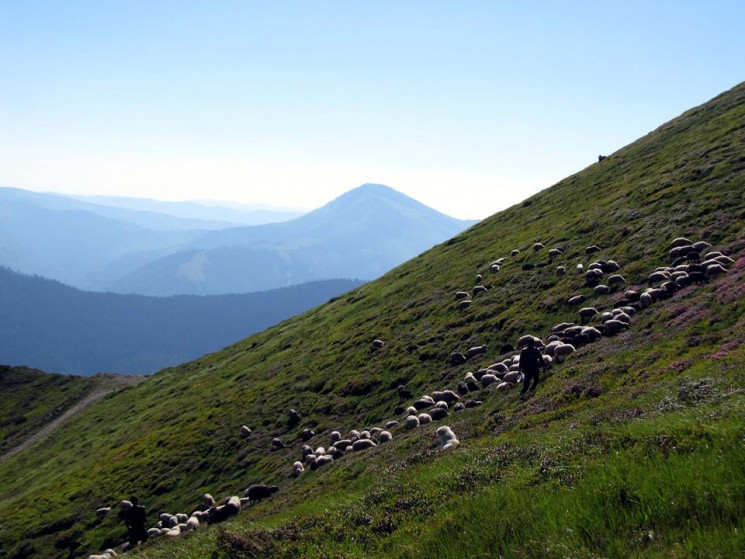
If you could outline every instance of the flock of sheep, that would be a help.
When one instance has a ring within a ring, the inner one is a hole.
[[[675,292],[692,284],[706,282],[711,278],[727,272],[727,267],[735,261],[718,251],[707,251],[712,246],[704,241],[694,242],[682,237],[672,240],[670,253],[671,265],[654,269],[647,277],[647,287],[643,289],[628,289],[605,310],[594,307],[581,307],[577,312],[579,323],[566,322],[554,325],[545,341],[528,333],[518,339],[515,350],[519,351],[532,337],[535,347],[541,351],[547,369],[561,362],[583,345],[590,344],[629,328],[634,315],[658,301],[671,297]],[[339,431],[331,431],[327,447],[319,446],[315,450],[307,444],[302,445],[298,459],[292,465],[289,476],[295,478],[333,462],[352,452],[361,452],[393,440],[391,431],[399,428],[410,430],[449,417],[450,413],[481,405],[482,401],[472,396],[483,390],[510,390],[523,380],[520,370],[519,353],[509,350],[506,357],[474,372],[467,372],[454,390],[435,391],[415,399],[412,392],[402,384],[397,389],[400,400],[414,399],[408,407],[397,405],[393,411],[401,420],[389,420],[382,426],[349,431],[344,438]],[[168,536],[174,537],[197,530],[201,524],[219,522],[237,514],[245,507],[270,496],[278,490],[276,486],[254,485],[246,489],[243,498],[230,495],[217,504],[211,494],[202,495],[202,507],[188,515],[161,513],[155,526],[148,530],[148,537]],[[613,260],[596,260],[585,267],[581,263],[576,266],[577,274],[584,274],[586,286],[591,287],[595,296],[611,295],[626,288],[626,279],[617,272],[622,268]],[[454,366],[485,355],[489,349],[485,345],[469,348],[465,354],[456,351],[450,354],[450,361]],[[442,425],[435,432],[443,449],[449,449],[460,443],[450,426]],[[455,295],[457,309],[465,309],[473,303],[467,291],[458,291]],[[298,426],[302,416],[292,408],[288,413],[288,429]],[[580,306],[586,299],[584,294],[574,294],[567,299],[567,306]],[[490,289],[482,284],[482,277],[479,273],[472,291],[473,297]],[[494,274],[499,272],[507,258],[501,258],[489,264],[489,271]],[[558,258],[565,252],[561,246],[548,250],[549,262]],[[301,439],[305,444],[317,435],[310,428],[301,431]],[[91,555],[88,559],[111,558],[117,554],[111,548],[99,555]],[[240,437],[252,436],[252,430],[245,425],[240,428]],[[285,444],[275,437],[271,442],[274,449],[285,448]],[[371,344],[379,350],[386,346],[384,341],[376,339]],[[600,250],[596,244],[585,249],[587,256]],[[107,507],[96,510],[98,517],[107,515],[111,509]],[[565,266],[558,266],[555,271],[560,276],[566,274]],[[119,506],[125,510],[133,505],[128,501],[122,501]],[[533,249],[538,252],[546,247],[541,243],[535,243]],[[514,258],[520,251],[516,249],[510,253]]]

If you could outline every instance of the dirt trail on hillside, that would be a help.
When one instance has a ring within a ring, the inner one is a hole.
[[[73,417],[88,407],[96,403],[112,392],[128,386],[133,386],[144,380],[147,377],[137,376],[104,375],[101,381],[100,385],[90,394],[78,402],[58,417],[45,425],[37,431],[32,433],[19,444],[4,454],[0,456],[0,463],[6,460],[37,442],[43,439]]]

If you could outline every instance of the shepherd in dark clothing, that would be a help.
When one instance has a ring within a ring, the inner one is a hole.
[[[132,507],[124,511],[124,518],[128,533],[129,542],[131,547],[138,545],[138,543],[144,542],[149,538],[145,527],[147,520],[145,507],[140,505],[137,497],[131,497]]]
[[[527,338],[526,346],[521,352],[519,362],[519,371],[523,373],[525,379],[523,385],[520,395],[520,399],[525,399],[526,393],[530,390],[535,391],[539,380],[539,369],[545,370],[546,367],[541,352],[535,347],[533,338]],[[532,389],[530,388],[531,380],[533,381]]]

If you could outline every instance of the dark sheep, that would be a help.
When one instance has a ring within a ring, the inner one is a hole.
[[[292,428],[299,424],[302,415],[293,409],[288,410],[288,428]]]
[[[471,408],[476,407],[482,405],[482,401],[480,400],[469,400],[464,403],[464,404],[466,408]]]
[[[567,305],[574,306],[580,304],[585,301],[585,296],[581,294],[572,297],[568,299],[567,303],[569,304]]]
[[[285,448],[285,444],[278,438],[273,438],[272,440],[272,444],[273,448],[277,449],[281,449]]]
[[[466,362],[467,360],[466,356],[461,353],[456,351],[457,352],[452,352],[450,355],[450,360],[451,364],[456,365],[458,365]]]
[[[307,441],[317,434],[312,430],[307,428],[303,430],[301,434],[301,438],[303,441]]]
[[[446,409],[439,407],[434,407],[428,412],[430,416],[433,420],[439,420],[449,416],[448,412]]]
[[[464,396],[468,394],[469,393],[469,389],[466,383],[464,382],[459,382],[457,386],[457,391],[459,395]]]
[[[610,294],[610,288],[606,285],[600,284],[594,287],[594,294],[597,296]]]
[[[479,355],[482,355],[486,353],[488,348],[485,344],[481,346],[477,346],[469,348],[466,353],[466,359],[470,359]]]
[[[601,162],[607,158],[607,156],[602,155],[598,155],[598,162]]]
[[[250,486],[244,491],[244,496],[248,498],[251,503],[255,503],[265,498],[268,498],[279,490],[277,486],[273,486],[260,484]]]
[[[372,344],[374,348],[380,348],[384,347],[385,343],[385,342],[379,339],[374,339],[376,340],[373,340]]]
[[[461,291],[457,291],[455,295],[455,299],[458,300],[467,298],[469,294],[467,293],[469,292]]]
[[[513,249],[510,254],[512,257],[516,257],[521,252],[517,249]]]
[[[471,302],[472,301],[467,299],[459,302],[458,307],[459,310],[464,310],[470,306]]]
[[[593,246],[586,247],[585,251],[587,255],[592,254],[598,252],[602,250],[599,246],[595,245],[591,245]]]
[[[478,285],[473,288],[473,296],[475,296],[480,293],[484,293],[488,291],[487,290],[486,286]]]
[[[481,274],[477,274],[475,283],[478,284],[479,284],[482,282],[482,278],[483,279]]]
[[[410,390],[404,385],[398,385],[397,390],[398,394],[402,401],[403,400],[408,400],[412,398],[413,398],[413,392]]]

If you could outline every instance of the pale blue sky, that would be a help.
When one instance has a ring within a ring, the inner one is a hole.
[[[745,2],[360,2],[39,2],[0,2],[0,185],[78,193],[115,194],[173,199],[206,198],[314,207],[363,182],[382,182],[457,217],[485,217],[594,162],[599,153],[608,154],[693,106],[745,80]]]

